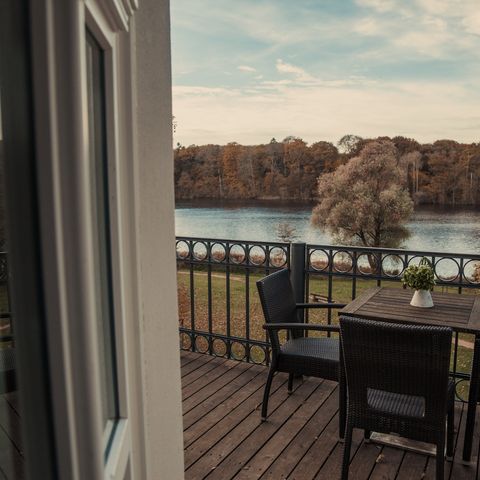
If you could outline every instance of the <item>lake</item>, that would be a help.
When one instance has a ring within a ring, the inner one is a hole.
[[[287,223],[295,228],[298,240],[313,244],[332,244],[332,239],[327,232],[311,225],[310,218],[313,204],[294,204],[287,202],[261,202],[257,201],[237,202],[228,202],[197,200],[186,202],[177,202],[175,213],[176,227],[176,235],[187,236],[263,241],[278,241],[276,230],[279,223]],[[480,253],[480,210],[457,208],[442,209],[428,206],[417,208],[408,225],[412,235],[403,246],[407,249],[476,254]]]

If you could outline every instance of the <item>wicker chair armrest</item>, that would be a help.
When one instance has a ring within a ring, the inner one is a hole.
[[[337,303],[297,303],[295,308],[344,308],[347,304]]]
[[[300,329],[305,330],[325,331],[330,332],[339,332],[339,326],[335,325],[326,325],[303,323],[271,323],[269,324],[264,324],[263,327],[266,330]]]

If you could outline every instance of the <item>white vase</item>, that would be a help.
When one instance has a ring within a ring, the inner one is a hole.
[[[431,294],[432,293],[428,290],[416,290],[414,294],[410,303],[411,306],[425,308],[431,308],[434,306]]]

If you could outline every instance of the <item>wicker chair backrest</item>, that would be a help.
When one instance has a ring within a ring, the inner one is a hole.
[[[297,322],[298,318],[294,294],[287,269],[282,269],[256,282],[266,323],[288,323]],[[278,351],[280,347],[277,331],[269,333],[273,349]]]
[[[380,322],[348,317],[340,317],[341,338],[349,398],[357,411],[367,412],[370,408],[367,401],[368,389],[423,398],[424,404],[423,419],[428,422],[438,418],[445,418],[452,332],[450,328]]]

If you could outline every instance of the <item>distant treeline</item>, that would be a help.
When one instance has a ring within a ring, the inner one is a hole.
[[[366,144],[372,140],[346,134],[336,145],[323,140],[309,145],[300,138],[288,137],[280,142],[273,139],[267,144],[248,146],[232,143],[226,145],[178,146],[174,153],[176,198],[181,199],[206,198],[221,199],[274,199],[315,200],[317,193],[317,178],[323,174],[332,171],[359,153]],[[445,205],[480,205],[480,143],[463,144],[450,140],[439,140],[431,144],[421,144],[414,140],[403,137],[390,138],[397,150],[397,158],[405,177],[399,178],[399,182],[406,183],[414,201],[418,203]],[[389,137],[378,137],[385,140]]]

